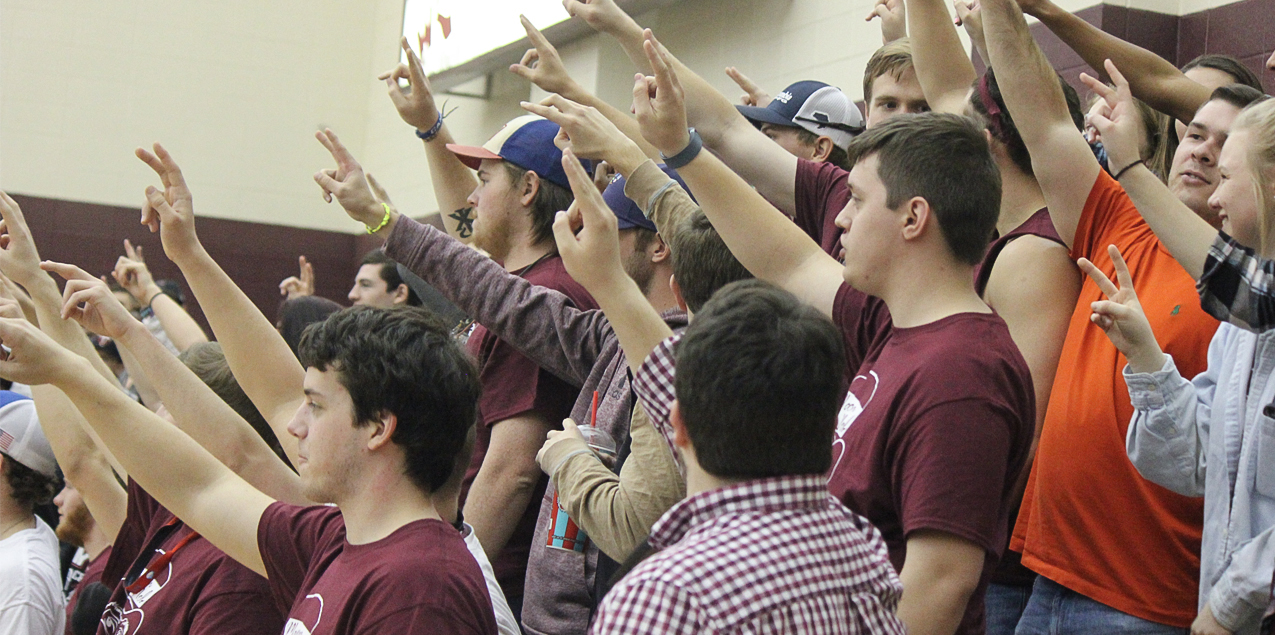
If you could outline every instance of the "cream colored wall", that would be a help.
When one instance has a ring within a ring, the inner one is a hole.
[[[372,18],[362,3],[279,0],[104,2],[93,0],[3,0],[0,4],[0,188],[23,194],[128,206],[140,206],[144,186],[158,181],[131,153],[136,146],[160,140],[180,159],[202,215],[344,231],[350,221],[322,201],[311,174],[331,162],[312,134],[322,125],[332,125],[356,150],[364,147],[367,130],[367,89],[373,51]]]
[[[342,231],[359,230],[334,206],[323,205],[311,176],[332,162],[312,136],[320,126],[331,126],[385,185],[403,210],[416,216],[436,210],[421,143],[399,119],[375,74],[397,64],[402,0],[374,0],[358,3],[306,2],[302,0],[114,3],[83,0],[3,0],[0,4],[0,187],[23,194],[131,206],[139,205],[143,188],[155,180],[130,153],[135,146],[162,139],[184,165],[202,215]],[[863,67],[881,40],[878,24],[865,22],[869,0],[683,0],[639,17],[685,62],[733,98],[739,91],[722,72],[726,65],[736,65],[773,93],[798,79],[816,79],[836,85],[858,100]],[[529,84],[504,71],[493,75],[491,99],[448,96],[449,105],[458,107],[447,123],[463,143],[481,143],[509,119],[522,113],[516,102],[535,96]],[[564,60],[579,79],[617,107],[628,110],[632,68],[617,45],[605,37],[592,36],[563,47]],[[1169,13],[1191,12],[1223,0],[1119,0],[1119,4]],[[1063,0],[1063,7],[1074,11],[1095,4],[1094,0]]]

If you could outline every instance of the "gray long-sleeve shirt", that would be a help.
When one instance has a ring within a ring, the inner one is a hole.
[[[1257,634],[1263,614],[1271,603],[1272,575],[1275,571],[1275,420],[1264,412],[1275,397],[1275,330],[1258,335],[1224,322],[1210,343],[1207,370],[1189,381],[1180,375],[1170,356],[1161,370],[1153,373],[1132,373],[1126,366],[1125,375],[1135,413],[1127,434],[1127,452],[1136,469],[1147,479],[1182,495],[1205,497],[1205,516],[1201,554],[1199,607],[1208,602],[1219,624],[1238,634]]]

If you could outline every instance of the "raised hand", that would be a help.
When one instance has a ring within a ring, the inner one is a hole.
[[[407,65],[401,63],[391,70],[380,74],[377,78],[386,82],[389,96],[400,116],[405,122],[423,132],[433,127],[438,121],[440,116],[420,59],[410,45],[405,36],[401,40],[401,46],[408,59]],[[400,87],[398,80],[405,79],[409,82],[407,87]]]
[[[904,0],[876,0],[870,13],[866,16],[865,21],[870,21],[879,18],[881,23],[883,45],[893,41],[907,37],[907,29],[906,12]]]
[[[1150,325],[1141,307],[1127,266],[1117,247],[1111,244],[1108,249],[1116,274],[1118,286],[1112,283],[1110,279],[1089,260],[1082,258],[1078,260],[1078,265],[1098,286],[1107,299],[1093,302],[1091,306],[1091,322],[1101,328],[1120,352],[1124,353],[1132,369],[1136,372],[1155,372],[1164,365],[1164,354],[1156,341]]]
[[[0,350],[0,377],[27,385],[39,385],[59,382],[77,375],[92,374],[93,370],[84,359],[65,349],[31,323],[21,318],[0,317],[0,341],[8,350]]]
[[[0,268],[0,273],[18,283],[28,287],[40,276],[44,276],[39,267],[39,255],[21,209],[17,202],[0,190]]]
[[[558,124],[561,129],[554,143],[563,149],[570,148],[576,156],[589,159],[605,159],[624,173],[624,165],[636,162],[632,169],[646,160],[642,150],[597,109],[589,106],[584,106],[557,94],[548,97],[539,104],[523,102],[522,107],[526,110]]]
[[[72,265],[47,261],[41,264],[42,269],[56,274],[66,280],[61,311],[62,318],[73,320],[81,325],[85,330],[114,339],[121,339],[129,329],[141,325],[119,301],[105,282]]]
[[[651,77],[639,75],[635,77],[634,94],[634,110],[644,138],[666,156],[672,156],[688,146],[690,138],[688,130],[684,91],[671,64],[672,56],[655,38],[648,28],[644,33],[644,48],[648,59],[654,70],[655,76]]]
[[[1143,127],[1127,80],[1111,60],[1105,60],[1105,68],[1115,84],[1114,89],[1087,74],[1081,73],[1081,80],[1103,100],[1103,104],[1090,112],[1088,123],[1097,129],[1109,158],[1109,165],[1113,173],[1117,173],[1140,158],[1140,132]]]
[[[987,60],[987,54],[986,41],[982,25],[981,5],[978,0],[952,0],[956,15],[955,24],[964,28],[972,43],[982,59]]]
[[[334,196],[351,217],[369,227],[375,228],[380,224],[386,210],[385,205],[389,204],[388,199],[381,200],[375,195],[361,166],[330,128],[316,134],[316,137],[329,151],[337,164],[337,168],[320,171],[313,176],[324,192],[325,200],[331,201]],[[391,210],[391,216],[396,218],[397,212]]]
[[[570,148],[563,150],[563,166],[571,185],[575,200],[567,211],[558,213],[553,224],[555,239],[564,265],[570,275],[596,297],[612,292],[629,279],[623,268],[620,256],[617,219]]]
[[[582,18],[590,27],[599,32],[606,33],[612,33],[620,29],[633,20],[612,0],[563,0],[563,6],[569,15]]]
[[[281,295],[285,295],[288,300],[298,297],[314,295],[314,276],[313,267],[302,254],[299,259],[299,275],[289,277],[282,281],[279,286]]]
[[[764,107],[768,105],[772,99],[771,95],[755,83],[736,68],[732,66],[725,69],[726,74],[745,92],[739,97],[742,105],[749,106]]]
[[[509,70],[515,74],[528,80],[546,92],[567,95],[573,94],[579,88],[567,71],[557,50],[529,20],[525,15],[520,15],[520,20],[534,48],[527,50],[519,63],[510,66]]]
[[[113,278],[144,307],[154,295],[162,292],[154,282],[153,277],[145,263],[142,248],[138,245],[135,249],[127,238],[124,242],[125,255],[118,258],[112,274]]]
[[[163,247],[169,259],[181,266],[203,249],[196,235],[192,195],[185,181],[181,170],[172,157],[159,143],[153,145],[153,153],[142,148],[135,150],[135,155],[153,169],[160,178],[164,188],[162,192],[153,186],[146,187],[146,202],[142,210],[141,224],[148,226],[152,232],[160,232]]]

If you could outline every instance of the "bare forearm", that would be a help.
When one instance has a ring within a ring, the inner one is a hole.
[[[304,370],[278,331],[209,255],[202,251],[190,261],[178,263],[195,296],[199,300],[211,327],[222,346],[228,365],[246,394],[270,424],[290,460],[296,461],[296,439],[287,433],[287,426],[303,398]]]
[[[161,292],[150,301],[150,306],[169,338],[177,349],[183,352],[195,344],[208,341],[207,336],[195,320],[174,300],[166,294]]]
[[[139,325],[119,340],[122,349],[129,351],[138,361],[144,374],[153,379],[159,396],[178,428],[187,434],[223,464],[259,490],[275,499],[304,504],[308,502],[301,494],[298,478],[274,453],[252,427],[190,370],[167,350],[150,332]]]
[[[435,196],[446,231],[454,237],[466,243],[472,239],[473,227],[473,211],[467,200],[470,193],[474,190],[478,183],[475,173],[462,163],[445,145],[456,142],[445,124],[434,139],[424,143]]]
[[[133,387],[144,405],[153,412],[157,411],[162,403],[160,396],[139,362],[124,346],[116,346]]]
[[[912,34],[913,60],[919,82],[927,101],[935,111],[962,114],[969,87],[976,77],[973,65],[966,54],[944,3],[940,0],[907,0],[908,31]]]
[[[1208,99],[1208,89],[1188,79],[1172,64],[1154,53],[1105,32],[1075,15],[1051,3],[1045,3],[1035,14],[1054,34],[1083,58],[1085,62],[1105,80],[1109,81],[1104,66],[1104,60],[1111,59],[1130,82],[1130,88],[1134,95],[1156,109],[1183,121],[1190,121],[1196,109]]]
[[[1070,120],[1062,91],[1053,68],[1035,43],[1019,7],[1013,0],[986,0],[982,10],[989,55],[1006,105],[1013,114],[1022,113],[1014,119],[1029,150],[1044,139],[1050,127],[1063,120]]]
[[[1152,172],[1143,166],[1137,166],[1121,177],[1121,183],[1145,220],[1162,243],[1194,280],[1201,277],[1211,244],[1218,234],[1217,230],[1184,205]]]
[[[94,518],[107,536],[114,538],[124,521],[127,511],[127,494],[116,478],[110,462],[86,431],[87,423],[71,401],[58,389],[51,386],[42,385],[31,387],[41,425],[67,481],[79,491]]]
[[[502,470],[492,469],[486,471],[480,470],[471,487],[464,509],[464,519],[470,524],[489,558],[494,559],[506,546],[530,502],[540,473],[536,465],[533,475],[529,469],[519,474],[501,474]]]

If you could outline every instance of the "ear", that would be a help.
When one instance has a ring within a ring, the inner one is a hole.
[[[825,162],[831,154],[835,146],[833,140],[827,136],[820,136],[815,142],[813,149],[814,154],[811,160],[815,162]]]
[[[540,179],[539,175],[532,171],[528,170],[524,174],[519,186],[519,195],[521,204],[525,207],[530,207],[534,201],[540,187]]]
[[[903,219],[902,236],[904,240],[910,241],[920,239],[928,229],[928,225],[937,221],[933,218],[932,210],[927,201],[921,197],[914,197],[904,204],[903,209],[904,215]]]
[[[386,446],[392,442],[391,440],[397,426],[397,416],[391,412],[387,410],[381,412],[377,418],[369,422],[370,434],[367,440],[366,449],[370,451],[376,451]]]
[[[671,250],[658,233],[655,238],[647,244],[647,252],[651,262],[658,263],[669,261],[671,265]]]
[[[680,405],[676,399],[671,403],[670,418],[670,422],[673,433],[673,442],[676,447],[683,451],[693,448],[687,431],[685,426],[685,422],[680,411]]]
[[[395,290],[392,297],[395,305],[406,305],[410,294],[410,289],[406,283],[401,283]]]
[[[680,309],[689,313],[689,309],[687,304],[683,297],[681,289],[675,275],[670,275],[670,287],[677,305]]]

